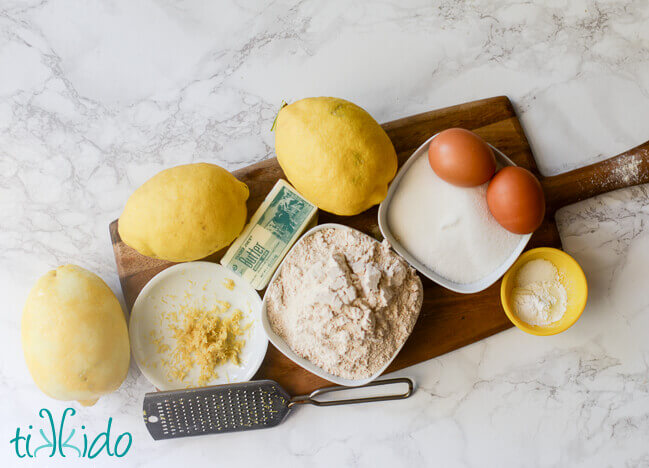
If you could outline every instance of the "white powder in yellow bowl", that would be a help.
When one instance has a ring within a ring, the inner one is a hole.
[[[540,326],[551,324],[561,319],[567,310],[567,291],[561,282],[561,278],[555,265],[546,259],[536,259],[528,262],[519,269],[515,281],[515,287],[512,292],[512,302],[516,315],[528,324]]]

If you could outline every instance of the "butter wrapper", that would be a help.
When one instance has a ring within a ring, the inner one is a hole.
[[[267,196],[244,229],[242,233],[234,242],[221,260],[221,264],[231,269],[250,283],[255,289],[260,290],[266,287],[276,269],[288,251],[306,229],[317,223],[317,207],[309,202],[284,180],[280,179]]]

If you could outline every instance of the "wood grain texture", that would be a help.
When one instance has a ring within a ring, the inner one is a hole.
[[[529,169],[539,176],[545,191],[548,204],[548,213],[543,224],[534,234],[527,248],[550,246],[561,248],[561,244],[553,215],[562,206],[604,192],[649,181],[649,142],[615,158],[564,174],[544,179],[539,174],[529,144],[509,99],[503,95],[425,113],[382,124],[397,150],[400,166],[430,136],[448,127],[462,127],[472,130],[505,153],[517,164]],[[477,294],[463,295],[449,291],[423,277],[424,301],[421,313],[413,332],[402,350],[387,371],[394,371],[435,357],[487,337],[512,326],[502,310],[499,294],[500,282]],[[154,275],[173,264],[142,256],[121,242],[115,220],[110,228],[119,277],[129,311],[140,290]],[[268,353],[255,379],[267,378],[277,381],[292,394],[306,393],[329,383],[301,368],[285,357],[270,344]],[[285,177],[275,158],[235,171],[234,175],[249,186],[248,214],[251,216],[278,179]],[[377,206],[354,217],[341,217],[320,211],[319,223],[336,222],[351,226],[380,239],[381,237],[377,223]],[[211,256],[207,260],[217,261],[223,255],[223,251]]]
[[[630,186],[643,184],[649,182],[649,141],[642,144],[619,155],[603,161],[555,176],[545,178],[541,180],[546,196],[546,200],[550,208],[550,215],[558,208],[598,195]]]

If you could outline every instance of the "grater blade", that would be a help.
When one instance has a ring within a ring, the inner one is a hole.
[[[144,396],[143,413],[146,427],[155,440],[219,433],[242,431],[272,427],[280,424],[293,406],[308,404],[319,406],[331,406],[405,399],[410,397],[414,390],[414,382],[408,378],[393,378],[370,382],[356,387],[329,386],[317,389],[306,395],[302,395],[291,398],[279,384],[270,380],[264,380],[175,391],[148,393]],[[335,394],[340,391],[361,389],[396,384],[407,384],[404,392],[352,398],[336,398],[322,401],[321,396],[327,394]]]
[[[289,411],[290,396],[275,382],[270,380],[255,381],[174,391],[147,393],[144,398],[143,415],[147,429],[155,440],[258,429],[276,426],[283,421]]]

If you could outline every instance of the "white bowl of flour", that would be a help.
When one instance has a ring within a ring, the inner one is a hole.
[[[322,224],[308,231],[291,249],[275,273],[263,299],[262,310],[262,324],[271,342],[287,357],[310,372],[339,385],[350,386],[364,385],[382,374],[399,352],[413,329],[423,302],[423,287],[417,273],[385,243],[381,243],[360,231],[338,224]]]
[[[419,147],[402,167],[391,184],[387,195],[379,208],[378,218],[380,230],[385,238],[399,254],[426,277],[450,290],[461,293],[474,293],[484,290],[493,284],[503,275],[519,256],[531,238],[531,234],[519,235],[511,233],[498,224],[489,211],[486,200],[487,184],[469,188],[453,186],[439,178],[430,167],[427,156],[428,147],[436,134]],[[515,164],[501,152],[492,146],[499,167]]]

